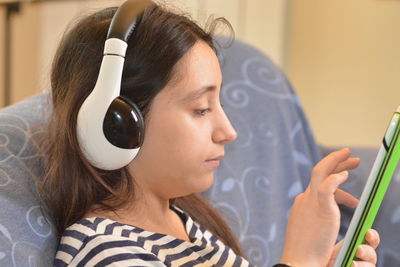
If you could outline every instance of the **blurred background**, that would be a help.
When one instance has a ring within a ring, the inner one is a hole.
[[[233,24],[237,38],[253,45],[268,55],[285,71],[295,88],[301,100],[317,141],[322,144],[333,146],[378,146],[392,114],[400,103],[400,0],[338,0],[332,1],[318,0],[164,0],[159,1],[175,7],[190,14],[200,25],[204,25],[209,15],[224,16]],[[102,7],[122,4],[121,0],[108,1],[102,0],[48,0],[26,1],[0,0],[0,106],[8,105],[45,90],[49,90],[49,72],[53,55],[64,30],[70,21]]]

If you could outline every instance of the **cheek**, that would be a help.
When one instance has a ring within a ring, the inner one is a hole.
[[[136,166],[141,169],[141,174],[145,177],[152,177],[155,179],[145,180],[155,188],[162,188],[162,194],[169,198],[179,197],[191,193],[204,191],[212,185],[213,181],[213,172],[205,165],[205,161],[209,155],[211,142],[209,135],[209,127],[200,124],[193,119],[182,117],[177,117],[173,120],[166,123],[161,120],[153,121],[146,132],[145,141],[139,153]]]
[[[181,161],[194,159],[205,156],[207,147],[211,139],[209,135],[209,127],[205,124],[200,123],[196,118],[192,118],[188,115],[183,115],[179,116],[175,116],[173,119],[167,118],[152,121],[152,123],[148,128],[148,136],[146,132],[144,148],[147,144],[159,159],[168,162],[172,160],[177,161],[182,165]],[[191,162],[187,162],[188,165]]]

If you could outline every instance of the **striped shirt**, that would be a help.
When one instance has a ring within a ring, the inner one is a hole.
[[[150,232],[134,226],[119,223],[108,219],[96,217],[82,219],[65,230],[60,242],[54,263],[55,266],[177,266],[251,266],[246,260],[236,254],[208,231],[201,227],[182,211],[174,208],[184,222],[191,243],[168,235]]]

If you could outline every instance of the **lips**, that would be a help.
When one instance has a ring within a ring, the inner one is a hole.
[[[208,164],[210,166],[215,168],[219,166],[220,165],[220,161],[224,156],[225,155],[221,155],[219,156],[218,156],[214,158],[206,160],[206,164]]]

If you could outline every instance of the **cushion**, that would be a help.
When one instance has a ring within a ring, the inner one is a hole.
[[[283,72],[266,56],[258,50],[240,41],[235,41],[233,45],[221,51],[220,60],[223,73],[224,85],[221,92],[221,101],[227,114],[238,134],[238,139],[234,142],[226,145],[226,155],[217,171],[214,186],[207,192],[207,196],[226,218],[241,242],[250,261],[258,266],[270,266],[279,261],[282,251],[288,214],[296,195],[304,191],[309,179],[312,167],[320,160],[319,149],[315,142],[298,98]],[[227,44],[224,38],[220,43]]]
[[[36,181],[40,180],[43,175],[43,162],[38,151],[38,139],[43,133],[43,125],[48,115],[48,94],[41,94],[15,105],[0,110],[0,201],[1,205],[0,218],[0,266],[51,266],[56,248],[57,242],[50,225],[46,221],[40,208]]]

